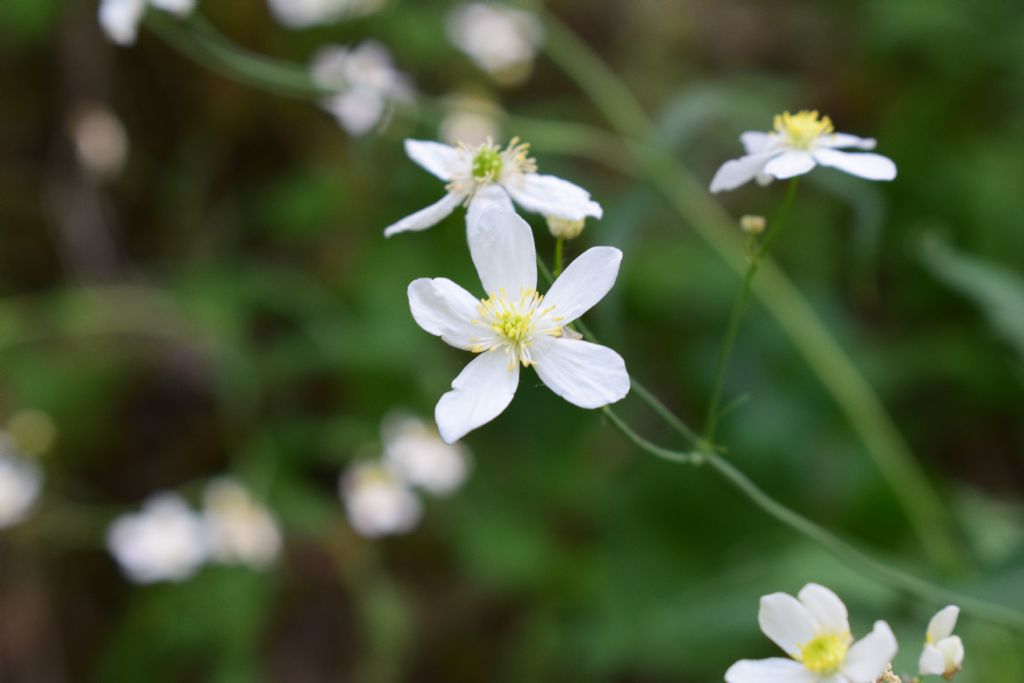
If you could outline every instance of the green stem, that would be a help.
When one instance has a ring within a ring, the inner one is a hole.
[[[639,435],[609,406],[605,406],[602,410],[612,423],[616,427],[631,441],[641,449],[657,457],[671,462],[698,465],[705,461],[705,455],[698,451],[689,452],[675,451],[661,447]]]
[[[564,243],[564,239],[556,237],[554,253],[554,263],[552,273],[553,277],[556,278],[562,273],[563,269]]]
[[[732,303],[726,334],[719,352],[709,402],[704,431],[704,438],[710,444],[714,444],[715,434],[721,415],[719,410],[727,367],[732,354],[740,325],[747,308],[754,278],[762,261],[766,257],[786,222],[796,191],[798,181],[795,177],[790,182],[782,204],[766,234],[761,246],[752,253],[740,287]]]

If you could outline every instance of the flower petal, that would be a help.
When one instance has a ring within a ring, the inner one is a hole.
[[[785,658],[771,658],[760,660],[741,660],[733,664],[727,671],[725,675],[725,683],[816,683],[818,679],[816,675],[798,662]]]
[[[764,173],[779,179],[787,179],[807,173],[816,165],[815,158],[805,151],[790,150],[783,153],[770,160],[764,167]]]
[[[419,231],[432,227],[452,213],[464,197],[450,192],[433,204],[404,218],[385,229],[384,236],[389,237],[402,232],[411,231]]]
[[[828,148],[820,148],[814,152],[814,157],[820,164],[841,170],[847,173],[871,180],[891,180],[895,178],[897,173],[895,164],[888,158],[881,155],[870,153],[850,153]]]
[[[557,322],[561,325],[567,325],[578,318],[603,298],[615,283],[623,253],[615,247],[593,247],[574,260],[556,280],[544,298],[543,307],[554,306],[552,314],[557,317]]]
[[[930,644],[926,644],[919,658],[918,666],[920,675],[941,675],[945,673],[945,659],[943,653],[934,645]]]
[[[944,658],[946,673],[957,671],[961,668],[964,656],[964,649],[962,641],[959,637],[954,635],[941,640],[936,646]]]
[[[607,347],[579,340],[546,336],[534,338],[533,354],[535,370],[540,378],[552,391],[571,403],[583,408],[593,409],[618,401],[626,396],[630,387],[630,380],[623,360],[619,354]]]
[[[184,17],[191,13],[195,8],[196,0],[149,0],[153,7],[172,13],[179,17]]]
[[[104,32],[110,40],[119,45],[126,46],[133,44],[137,37],[138,27],[145,9],[144,0],[101,0],[98,10],[98,20]]]
[[[817,625],[816,631],[840,635],[849,633],[850,629],[849,625],[847,608],[839,597],[829,589],[818,584],[811,583],[804,586],[798,594],[799,601],[805,606]]]
[[[489,185],[476,192],[470,200],[467,212],[467,237],[479,229],[479,219],[484,209],[495,204],[507,211],[515,213],[515,209],[507,192],[504,188],[498,185]]]
[[[776,142],[775,134],[757,131],[749,131],[741,134],[740,139],[745,149],[746,154],[750,155],[765,152]]]
[[[410,139],[406,139],[404,145],[407,155],[415,162],[432,174],[444,181],[451,180],[454,170],[458,164],[460,155],[457,149],[451,146],[436,142]]]
[[[533,234],[529,225],[515,213],[495,202],[481,210],[478,218],[467,232],[471,256],[486,293],[490,295],[503,291],[509,296],[517,296],[521,289],[536,289],[536,254]]]
[[[758,619],[762,632],[788,654],[794,658],[800,655],[800,645],[812,639],[816,634],[814,620],[805,606],[793,596],[779,592],[761,597]]]
[[[836,133],[822,137],[817,144],[825,147],[834,148],[838,148],[851,147],[859,149],[868,150],[874,149],[876,145],[876,140],[871,138],[863,138],[849,134],[841,133]]]
[[[885,670],[886,666],[891,663],[897,652],[898,648],[896,639],[889,625],[883,621],[876,621],[872,632],[852,645],[848,652],[841,672],[854,683],[875,683]]]
[[[928,625],[927,632],[927,640],[932,643],[936,643],[939,641],[948,637],[953,633],[960,611],[958,607],[954,605],[949,605],[941,610],[933,616]]]
[[[371,131],[384,117],[387,103],[382,93],[378,90],[359,86],[355,86],[336,96],[326,99],[322,105],[349,134],[355,137],[364,135]]]
[[[468,350],[480,342],[479,336],[484,332],[479,325],[475,325],[472,321],[477,318],[479,301],[459,285],[445,278],[420,278],[411,283],[408,288],[410,308],[414,319],[425,331],[442,338],[449,345]]]
[[[435,409],[435,419],[442,439],[450,445],[474,429],[492,420],[508,406],[518,386],[519,374],[519,364],[500,351],[489,351],[480,354],[468,364],[452,383],[452,390],[443,395]]]
[[[549,175],[540,175],[527,172],[502,183],[515,201],[527,210],[548,216],[570,220],[579,220],[588,217],[601,218],[603,211],[599,204],[591,200],[590,195],[586,190],[568,181]]]
[[[770,160],[773,153],[760,153],[745,156],[725,162],[716,173],[711,182],[710,191],[714,193],[735,189],[761,174],[766,163]]]

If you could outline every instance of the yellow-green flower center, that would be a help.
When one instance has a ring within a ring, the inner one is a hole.
[[[492,144],[485,144],[478,149],[472,161],[472,175],[475,180],[485,182],[495,182],[500,176],[503,165],[503,160],[500,148]]]
[[[501,350],[510,356],[510,367],[520,362],[524,367],[533,363],[530,348],[536,335],[561,336],[561,328],[558,324],[560,318],[551,315],[553,307],[541,308],[543,297],[534,289],[521,289],[517,298],[509,298],[504,291],[500,291],[481,301],[478,307],[480,318],[473,323],[487,327],[492,334],[483,337],[470,349],[478,353],[486,351]],[[538,329],[538,322],[544,327]]]
[[[839,635],[830,634],[817,636],[801,646],[800,651],[800,659],[806,668],[815,673],[827,673],[836,671],[844,661],[849,647],[849,639]]]
[[[807,149],[816,140],[822,136],[830,134],[834,132],[833,124],[828,116],[821,117],[816,110],[810,111],[804,110],[792,115],[788,111],[774,117],[774,128],[777,133],[785,136],[793,147],[801,149]]]

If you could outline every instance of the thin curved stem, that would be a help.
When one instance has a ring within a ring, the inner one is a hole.
[[[705,461],[705,455],[699,451],[686,452],[676,451],[659,446],[641,436],[634,430],[609,406],[605,406],[602,410],[612,423],[616,427],[631,441],[641,449],[659,458],[675,463],[698,465]]]

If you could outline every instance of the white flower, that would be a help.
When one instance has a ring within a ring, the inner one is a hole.
[[[318,86],[338,93],[322,101],[322,105],[350,135],[357,136],[366,134],[388,116],[393,103],[411,99],[412,88],[407,77],[394,68],[390,53],[382,44],[371,40],[352,48],[340,46],[328,46],[315,53],[311,66],[311,77]]]
[[[883,621],[876,621],[871,633],[855,643],[850,630],[846,606],[831,590],[813,583],[804,586],[796,598],[784,593],[776,593],[762,597],[760,605],[759,622],[762,631],[791,657],[759,660],[741,660],[730,667],[725,676],[726,683],[875,683],[883,674],[897,651],[897,642],[889,626]]]
[[[110,40],[124,47],[133,44],[137,37],[138,27],[148,6],[171,13],[182,18],[188,16],[195,8],[196,0],[100,0],[98,11],[99,23]]]
[[[37,463],[17,454],[12,441],[4,434],[0,434],[0,529],[16,525],[23,520],[37,499],[43,483],[43,474]]]
[[[289,28],[300,29],[334,22],[342,17],[367,14],[375,11],[381,7],[383,0],[267,0],[271,11],[278,22]]]
[[[526,210],[557,218],[577,220],[590,216],[601,218],[602,212],[600,205],[591,200],[588,192],[574,184],[553,176],[536,174],[536,162],[528,156],[528,145],[519,143],[514,137],[506,148],[502,149],[489,141],[474,147],[462,145],[455,147],[435,142],[406,139],[404,148],[411,159],[446,183],[447,194],[439,201],[395,223],[384,231],[386,237],[402,232],[424,230],[443,220],[461,203],[468,202],[472,211],[472,203],[483,189],[499,187]]]
[[[454,9],[449,16],[447,24],[448,37],[454,45],[465,53],[480,67],[501,83],[514,84],[528,75],[543,36],[541,25],[534,15],[525,11],[491,3],[471,3]]]
[[[339,488],[351,525],[359,535],[370,538],[408,532],[418,524],[422,511],[420,501],[401,477],[387,467],[370,461],[353,464],[342,476]]]
[[[958,606],[950,605],[941,610],[931,619],[927,629],[925,645],[919,660],[919,674],[924,675],[942,675],[950,679],[961,670],[964,656],[964,647],[960,638],[952,634],[958,618],[959,610]]]
[[[746,152],[745,156],[727,162],[718,170],[711,183],[711,193],[734,189],[755,178],[761,184],[768,184],[773,178],[786,179],[805,174],[818,165],[833,167],[847,173],[871,180],[893,180],[897,174],[895,164],[886,157],[871,153],[840,152],[840,148],[873,149],[876,143],[874,139],[866,139],[843,133],[835,133],[829,116],[819,117],[818,111],[801,111],[795,115],[788,112],[775,116],[773,132],[746,132],[740,137]]]
[[[384,446],[384,461],[391,470],[397,473],[411,484],[436,495],[447,495],[461,486],[468,475],[468,452],[462,444],[446,444],[439,436],[436,429],[417,418],[405,416],[395,416],[385,421],[383,428]]]
[[[282,544],[282,536],[277,521],[265,505],[252,498],[250,492],[233,479],[222,478],[209,482],[204,493],[204,520],[206,524],[211,553],[218,562],[233,564],[245,564],[257,569],[267,567],[278,557]]]
[[[140,512],[119,517],[108,527],[107,546],[128,578],[137,583],[150,583],[167,580],[178,581],[189,578],[208,558],[207,534],[202,518],[190,509],[186,502],[175,493],[163,492],[150,497],[144,504]]]
[[[451,390],[441,398],[434,413],[442,438],[450,444],[500,414],[509,404],[518,386],[520,366],[533,366],[541,380],[558,395],[582,408],[597,408],[619,400],[628,393],[630,381],[622,358],[610,348],[568,337],[562,330],[603,298],[615,282],[622,255],[618,248],[592,247],[569,265],[544,297],[536,291],[537,267],[533,234],[528,224],[508,207],[493,201],[478,212],[471,209],[467,227],[470,252],[488,298],[479,300],[448,278],[420,278],[408,287],[411,312],[418,325],[453,346],[478,354],[453,381]]]

